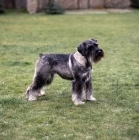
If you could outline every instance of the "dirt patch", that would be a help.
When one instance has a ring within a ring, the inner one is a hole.
[[[64,12],[67,14],[101,14],[114,13],[123,13],[132,12],[132,10],[130,9],[106,9],[98,10],[91,9],[87,10],[71,10]]]

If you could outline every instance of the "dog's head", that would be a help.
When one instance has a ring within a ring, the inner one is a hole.
[[[104,57],[104,53],[103,50],[98,47],[98,43],[97,40],[93,39],[88,39],[90,40],[87,40],[81,43],[77,48],[78,52],[82,54],[82,56],[86,57],[86,58],[89,62],[93,62],[92,61],[96,63],[101,60],[102,57]]]

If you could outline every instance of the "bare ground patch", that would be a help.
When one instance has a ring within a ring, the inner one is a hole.
[[[90,10],[86,9],[88,10],[68,10],[64,13],[69,14],[101,14],[114,13],[125,13],[132,12],[132,10],[130,9],[100,9],[102,10],[98,9],[100,10],[96,9],[98,10],[94,9],[88,9]]]

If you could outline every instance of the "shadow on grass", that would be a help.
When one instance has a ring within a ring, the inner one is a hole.
[[[46,101],[50,100],[50,98],[48,96],[44,95],[42,96],[37,98],[37,101],[41,101],[40,102],[45,100]]]
[[[139,124],[135,124],[137,125],[133,128],[131,128],[127,131],[127,135],[128,135],[130,139],[139,140]]]
[[[31,62],[27,62],[15,61],[11,61],[3,63],[4,65],[9,66],[27,66],[33,64]]]
[[[58,96],[52,95],[45,95],[37,98],[37,101],[42,102],[44,101],[53,102],[57,108],[57,105],[59,109],[59,106],[63,108],[64,105],[64,107],[67,106],[73,106],[71,105],[75,106],[71,98],[71,95],[70,95],[66,93],[62,94],[64,93],[57,95]],[[96,101],[93,101],[83,100],[85,103],[85,105],[78,105],[78,107],[82,107],[88,105],[92,105],[97,106],[102,103],[101,102],[100,100]]]
[[[3,106],[14,106],[15,107],[21,104],[24,104],[22,99],[18,99],[13,97],[9,98],[6,98],[0,99],[0,104]]]

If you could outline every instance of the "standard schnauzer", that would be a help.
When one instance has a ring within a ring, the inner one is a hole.
[[[104,54],[103,50],[98,47],[98,44],[97,40],[93,39],[89,39],[81,43],[77,48],[77,52],[76,52],[72,54],[42,54],[42,52],[39,56],[40,58],[36,63],[35,72],[33,80],[33,82],[28,88],[26,92],[26,97],[28,101],[30,101],[37,100],[37,96],[41,96],[45,94],[44,87],[52,83],[55,74],[57,74],[64,79],[71,80],[72,80],[72,101],[73,101],[75,105],[84,104],[82,97],[84,91],[85,96],[85,100],[94,101],[96,101],[92,94],[92,80],[91,76],[92,70],[92,62],[96,63],[96,62],[100,61],[103,56],[104,58]]]

